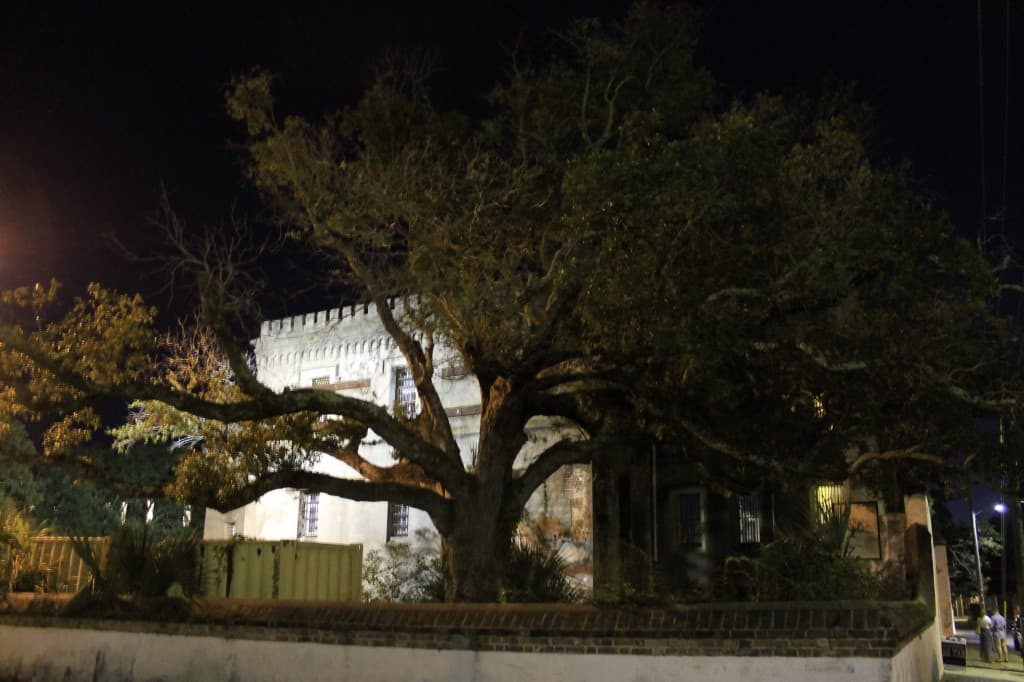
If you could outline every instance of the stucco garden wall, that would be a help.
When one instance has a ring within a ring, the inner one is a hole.
[[[28,598],[0,618],[0,679],[39,680],[327,680],[461,680],[477,682],[519,679],[544,680],[777,680],[937,680],[927,654],[932,619],[924,603],[741,604],[643,608],[532,605],[320,605],[242,600],[199,600],[177,615],[177,622],[166,622],[167,605],[143,605],[137,616],[161,611],[163,621],[129,620],[123,610],[107,618],[71,618],[54,615],[59,601]]]

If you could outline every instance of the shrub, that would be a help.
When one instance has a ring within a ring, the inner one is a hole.
[[[853,531],[849,532],[849,509],[845,507],[823,508],[795,529],[785,529],[755,557],[733,556],[726,560],[724,575],[725,597],[763,601],[861,599],[871,599],[879,596],[881,584],[880,578],[872,574],[867,564],[853,556],[850,541]]]
[[[440,555],[436,548],[437,544],[436,536],[421,530],[414,544],[388,543],[383,550],[370,550],[364,559],[363,572],[363,585],[364,599],[368,601],[442,601],[444,597],[443,575]]]
[[[444,601],[444,588],[442,562],[437,546],[437,535],[422,531],[414,544],[390,543],[382,550],[371,550],[364,559],[363,574],[363,592],[365,601]],[[580,600],[581,594],[567,576],[565,563],[555,548],[545,542],[528,542],[517,538],[512,544],[505,589],[501,599],[506,602],[567,602]]]

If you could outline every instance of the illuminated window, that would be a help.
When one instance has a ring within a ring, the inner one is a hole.
[[[761,528],[762,514],[760,497],[756,494],[737,495],[737,506],[739,526],[739,543],[744,544],[756,544],[761,542]]]
[[[395,397],[394,402],[396,415],[411,419],[416,416],[417,408],[417,393],[413,377],[407,368],[401,367],[395,369]]]
[[[397,537],[407,537],[409,533],[409,509],[408,505],[392,502],[388,502],[388,507],[387,540]]]
[[[824,523],[838,514],[846,504],[846,495],[842,484],[829,483],[816,486],[814,499],[818,516],[820,522]]]
[[[314,538],[317,537],[318,527],[319,492],[309,493],[302,491],[299,497],[299,514],[298,537]]]

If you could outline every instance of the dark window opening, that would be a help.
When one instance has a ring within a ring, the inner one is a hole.
[[[699,547],[703,546],[702,523],[702,511],[701,496],[699,492],[679,494],[680,541],[680,545],[686,547]]]

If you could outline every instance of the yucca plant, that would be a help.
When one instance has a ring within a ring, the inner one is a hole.
[[[191,593],[196,580],[198,546],[200,539],[193,529],[183,529],[164,534],[154,533],[150,525],[141,521],[131,521],[121,526],[112,536],[107,562],[105,579],[109,590],[119,593],[140,596],[163,596],[174,582],[180,583],[186,593]]]
[[[556,548],[547,542],[531,542],[518,538],[513,540],[503,597],[506,602],[571,602],[580,600],[581,594],[568,577],[566,564]]]
[[[132,519],[120,526],[111,536],[106,560],[102,561],[92,545],[84,538],[74,538],[72,547],[94,574],[93,591],[103,595],[164,596],[173,583],[178,583],[186,595],[192,594],[198,587],[198,555],[201,538],[193,529],[183,528],[160,532],[154,530],[153,525],[142,520]]]

